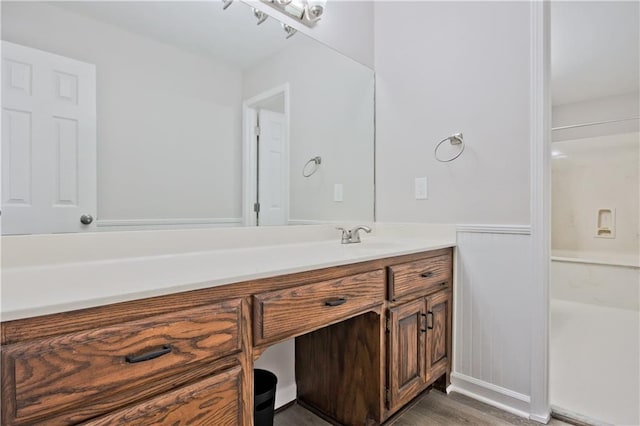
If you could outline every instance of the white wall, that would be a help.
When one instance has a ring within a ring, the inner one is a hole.
[[[373,69],[374,61],[374,10],[373,1],[366,0],[346,1],[328,1],[325,9],[325,13],[312,29],[300,23],[260,1],[242,0],[295,28],[300,32],[311,36],[315,39]]]
[[[384,221],[521,224],[529,222],[529,7],[528,3],[456,2],[378,2],[375,11],[375,55],[377,115],[376,119],[377,175],[377,220]],[[433,151],[436,143],[457,131],[465,133],[466,149],[460,158],[450,163],[435,162]],[[414,200],[414,178],[423,176],[429,178],[429,200]]]
[[[458,224],[458,249],[455,292],[456,302],[453,389],[525,416],[546,414],[532,413],[534,386],[531,374],[535,351],[546,349],[532,347],[535,307],[532,301],[539,284],[532,281],[532,248],[530,204],[530,125],[532,46],[531,24],[532,12],[529,2],[375,2],[376,138],[376,178],[377,220],[396,222],[437,222]],[[435,161],[433,151],[436,143],[457,131],[463,132],[467,146],[460,158],[446,165]],[[429,200],[414,200],[414,179],[421,176],[429,177]]]
[[[295,358],[295,341],[292,339],[269,347],[254,364],[255,368],[268,370],[275,374],[278,380],[276,388],[276,397],[275,408],[278,408],[296,399],[297,395],[297,388],[295,378],[295,370],[294,366]]]
[[[637,257],[640,253],[640,174],[640,133],[635,132],[558,142],[552,143],[552,149],[557,155],[552,161],[552,248],[584,252],[603,252],[613,254],[633,254]],[[596,238],[598,209],[615,209],[615,238]]]
[[[27,2],[2,2],[2,39],[95,64],[97,69],[98,220],[188,218],[236,218],[241,216],[241,71],[112,26],[49,5]]]
[[[362,65],[320,44],[304,43],[291,46],[245,72],[243,94],[248,99],[275,87],[290,83],[290,219],[294,221],[327,220],[331,221],[358,220],[373,220],[374,181],[372,164],[374,160],[373,106],[374,88],[373,72]],[[316,156],[322,156],[322,163],[317,172],[308,178],[302,177],[302,169],[307,161]],[[334,184],[343,184],[343,202],[334,202]]]

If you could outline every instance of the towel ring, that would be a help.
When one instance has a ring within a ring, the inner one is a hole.
[[[309,177],[315,173],[319,168],[319,166],[321,163],[321,158],[320,156],[316,156],[307,161],[304,166],[303,169],[302,173],[304,177]],[[309,172],[307,172],[307,166],[312,163],[314,164],[314,165],[313,169]]]
[[[440,162],[450,162],[458,158],[464,151],[465,145],[462,133],[456,133],[444,139],[437,144],[434,150],[434,155],[436,160]],[[450,158],[446,159],[441,159],[438,155],[438,150],[442,144],[447,141],[449,141],[451,145],[461,145],[460,150],[457,154]]]

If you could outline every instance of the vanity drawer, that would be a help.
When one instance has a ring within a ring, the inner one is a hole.
[[[449,250],[446,254],[436,256],[405,263],[394,265],[388,267],[388,297],[392,301],[406,295],[419,292],[423,293],[433,289],[433,288],[449,286],[452,274],[452,254]]]
[[[147,426],[156,425],[201,425],[234,426],[242,424],[242,403],[241,368],[237,367],[232,369],[151,399],[142,403],[120,410],[100,418],[83,423],[87,426],[125,425]]]
[[[107,327],[5,346],[2,350],[3,380],[3,391],[10,393],[2,399],[8,406],[3,406],[4,418],[8,424],[19,424],[84,404],[88,400],[94,400],[115,395],[139,387],[188,368],[237,352],[241,351],[241,299],[229,301],[151,317]]]
[[[275,291],[254,295],[254,344],[258,345],[268,342],[300,335],[314,330],[349,317],[369,307],[381,304],[384,300],[385,288],[384,270],[380,269],[369,272]]]

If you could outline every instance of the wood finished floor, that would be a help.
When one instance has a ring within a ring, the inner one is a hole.
[[[447,426],[452,425],[483,426],[511,426],[515,425],[540,426],[540,424],[514,415],[456,393],[446,395],[437,391],[432,391],[418,398],[414,405],[399,417],[391,421],[387,425],[400,426],[439,425]],[[275,416],[274,426],[330,426],[330,424],[296,404]],[[569,425],[569,424],[552,418],[549,425],[554,426]]]

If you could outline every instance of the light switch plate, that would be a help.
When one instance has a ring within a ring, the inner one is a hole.
[[[334,184],[334,202],[342,202],[343,200],[343,185],[341,184]]]
[[[421,177],[415,179],[415,199],[418,200],[424,200],[428,199],[428,186],[427,177]]]

